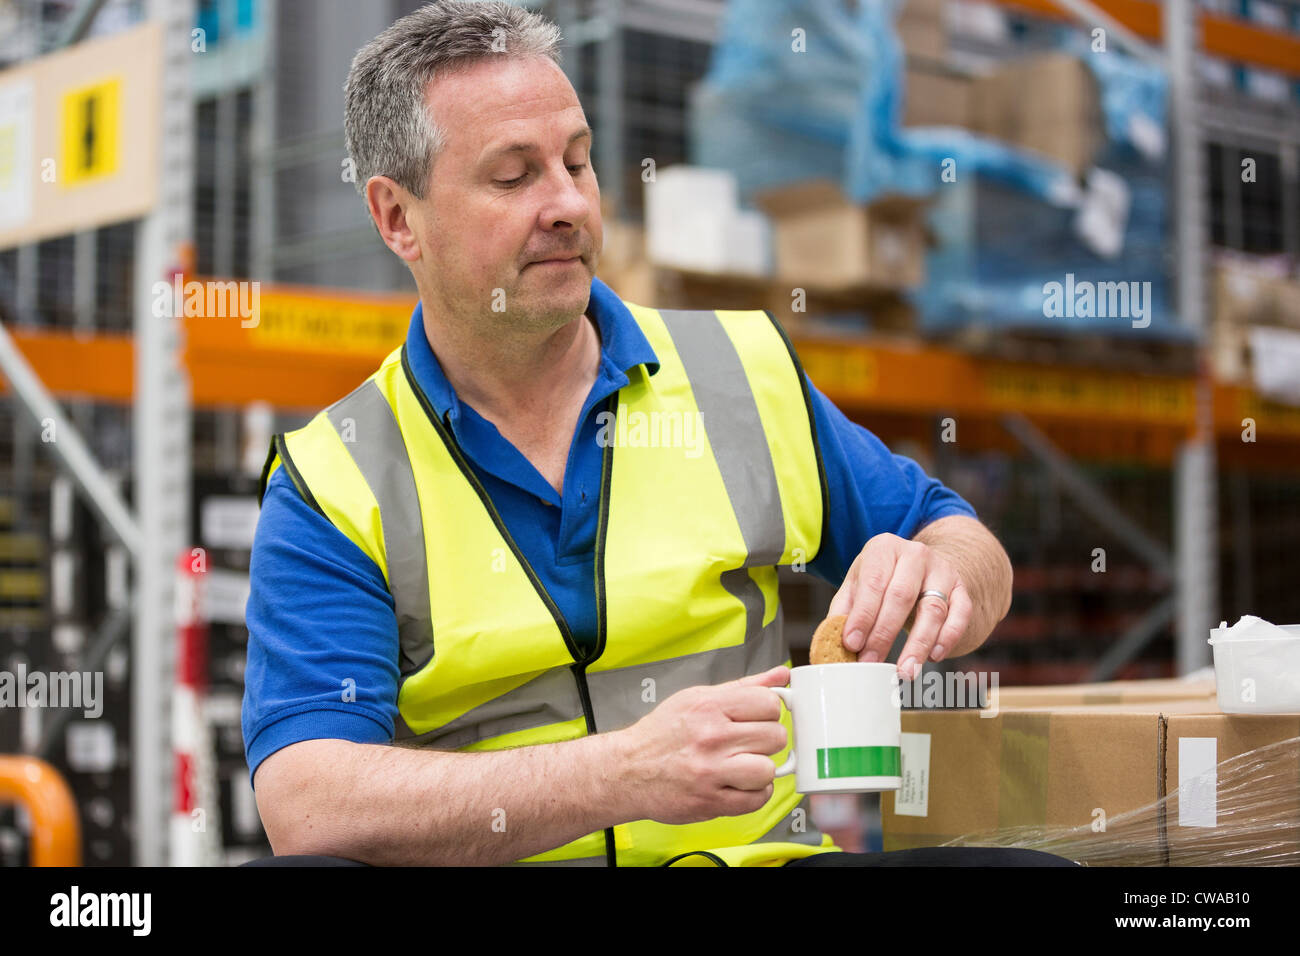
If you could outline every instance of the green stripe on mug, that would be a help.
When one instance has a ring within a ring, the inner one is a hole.
[[[817,779],[865,776],[900,776],[901,759],[900,748],[896,746],[861,746],[851,747],[819,748],[817,752]]]

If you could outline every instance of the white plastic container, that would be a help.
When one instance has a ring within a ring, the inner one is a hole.
[[[1223,713],[1252,714],[1300,713],[1300,625],[1272,625],[1257,619],[1244,619],[1230,629],[1225,624],[1211,630],[1218,706]]]

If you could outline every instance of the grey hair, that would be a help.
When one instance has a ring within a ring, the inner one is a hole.
[[[423,199],[430,169],[447,142],[447,133],[428,112],[424,94],[430,81],[492,57],[546,57],[561,66],[561,30],[543,17],[503,0],[437,0],[398,20],[359,50],[353,60],[345,86],[345,129],[348,154],[355,167],[355,187],[363,194],[366,181],[377,174],[391,178],[416,197]]]

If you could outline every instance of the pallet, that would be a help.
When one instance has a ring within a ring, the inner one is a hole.
[[[941,335],[930,341],[987,358],[1039,364],[1098,367],[1116,370],[1186,376],[1197,374],[1198,348],[1194,342],[1183,340],[1164,340],[1135,335],[1117,336],[1102,333],[1059,330],[1002,329],[986,326],[970,326]]]
[[[635,304],[667,309],[767,310],[772,313],[788,332],[841,335],[889,333],[914,337],[917,327],[915,311],[899,289],[867,286],[830,290],[812,288],[804,289],[804,311],[795,312],[793,292],[788,283],[761,276],[691,271],[653,265],[642,261],[620,270],[602,271],[601,278],[622,298]]]

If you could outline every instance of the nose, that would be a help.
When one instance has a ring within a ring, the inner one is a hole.
[[[547,179],[547,193],[540,212],[541,225],[542,229],[571,229],[576,231],[585,225],[590,213],[589,199],[580,186],[580,177],[594,175],[589,165],[576,174],[570,171],[567,165],[561,160]]]

